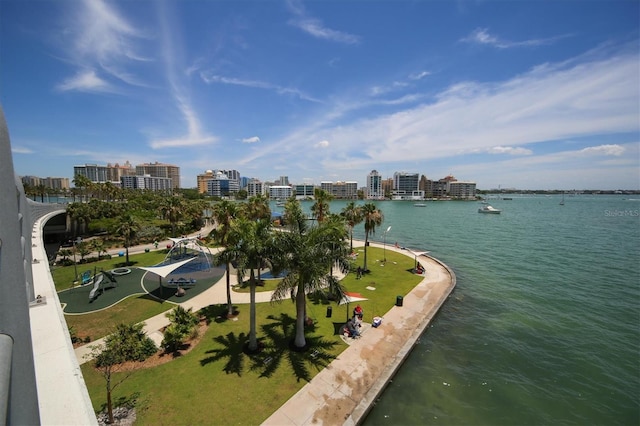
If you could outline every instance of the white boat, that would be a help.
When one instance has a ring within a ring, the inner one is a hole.
[[[501,210],[495,208],[490,205],[486,204],[488,205],[484,205],[480,208],[478,210],[479,213],[494,214],[500,214],[501,212]]]
[[[425,203],[415,203],[414,206],[417,207],[425,207],[428,205]]]

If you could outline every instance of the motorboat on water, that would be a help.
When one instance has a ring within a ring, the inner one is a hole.
[[[415,203],[414,206],[417,207],[425,207],[428,205],[425,203]]]
[[[490,205],[486,204],[479,208],[478,211],[479,213],[492,214],[500,214],[501,212],[501,210],[495,208]]]

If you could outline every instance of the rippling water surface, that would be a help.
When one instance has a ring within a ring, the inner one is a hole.
[[[457,287],[365,421],[364,425],[481,424],[603,424],[640,425],[640,201],[618,196],[565,196],[565,206],[559,205],[560,196],[514,196],[512,200],[491,200],[491,205],[504,211],[499,215],[479,214],[477,202],[430,202],[422,209],[409,202],[377,202],[386,217],[375,237],[382,242],[382,230],[392,225],[385,242],[427,251],[453,268],[457,276]],[[332,201],[331,212],[339,212],[346,203]]]

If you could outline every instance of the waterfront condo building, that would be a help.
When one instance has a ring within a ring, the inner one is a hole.
[[[265,195],[266,193],[266,186],[258,179],[253,178],[248,181],[246,186],[247,196],[250,197]]]
[[[164,177],[155,177],[147,175],[142,176],[121,176],[121,187],[125,189],[147,190],[154,191],[163,191],[172,192],[172,179]]]
[[[373,170],[367,175],[366,182],[366,197],[369,199],[380,199],[384,198],[384,192],[382,184],[382,177],[377,170]]]
[[[155,162],[156,163],[144,163],[135,166],[135,175],[140,176],[148,175],[154,177],[170,178],[172,181],[172,188],[176,189],[180,188],[180,168],[174,165]]]
[[[239,190],[239,185],[238,181],[234,179],[230,179],[226,174],[220,171],[216,171],[212,179],[207,181],[207,193],[212,196],[219,197],[227,197],[238,192]]]
[[[116,185],[120,185],[121,177],[126,176],[136,176],[136,170],[128,161],[123,165],[108,163],[106,166],[94,164],[89,164],[74,166],[74,177],[78,175],[86,177],[93,183],[103,183],[110,182]]]
[[[293,192],[293,188],[288,185],[273,185],[268,188],[269,194],[269,198],[274,199],[281,200],[285,200],[292,196]]]
[[[301,199],[313,198],[314,196],[314,192],[315,186],[311,184],[299,184],[294,186],[294,191],[296,199],[302,200]]]
[[[344,182],[344,181],[331,182],[329,181],[322,181],[321,184],[321,188],[330,194],[336,199],[357,199],[358,193],[358,189],[357,182],[353,181]]]

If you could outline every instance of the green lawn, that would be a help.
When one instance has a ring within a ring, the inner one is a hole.
[[[314,320],[314,325],[307,330],[308,351],[299,353],[290,350],[289,345],[294,333],[295,307],[289,299],[279,303],[266,303],[257,305],[258,336],[265,348],[258,355],[248,356],[242,351],[249,329],[249,305],[240,305],[238,321],[215,319],[226,310],[220,306],[210,306],[207,315],[212,321],[207,333],[194,350],[164,365],[136,371],[114,391],[114,401],[136,400],[138,424],[149,425],[218,424],[260,424],[346,347],[337,332],[347,318],[347,307],[316,297],[309,297],[308,313]],[[366,322],[376,315],[381,316],[395,304],[397,295],[406,295],[422,278],[412,273],[414,258],[386,250],[387,263],[381,267],[382,249],[368,247],[368,265],[370,272],[358,280],[352,272],[342,281],[349,292],[356,292],[369,299],[359,303],[364,309]],[[94,407],[98,411],[105,406],[106,399],[104,378],[88,364],[84,364],[82,370]],[[331,318],[326,317],[327,306],[332,306],[333,314]],[[360,250],[356,265],[362,265],[363,254]],[[136,310],[135,305],[127,310]],[[351,304],[349,312],[355,307]]]

